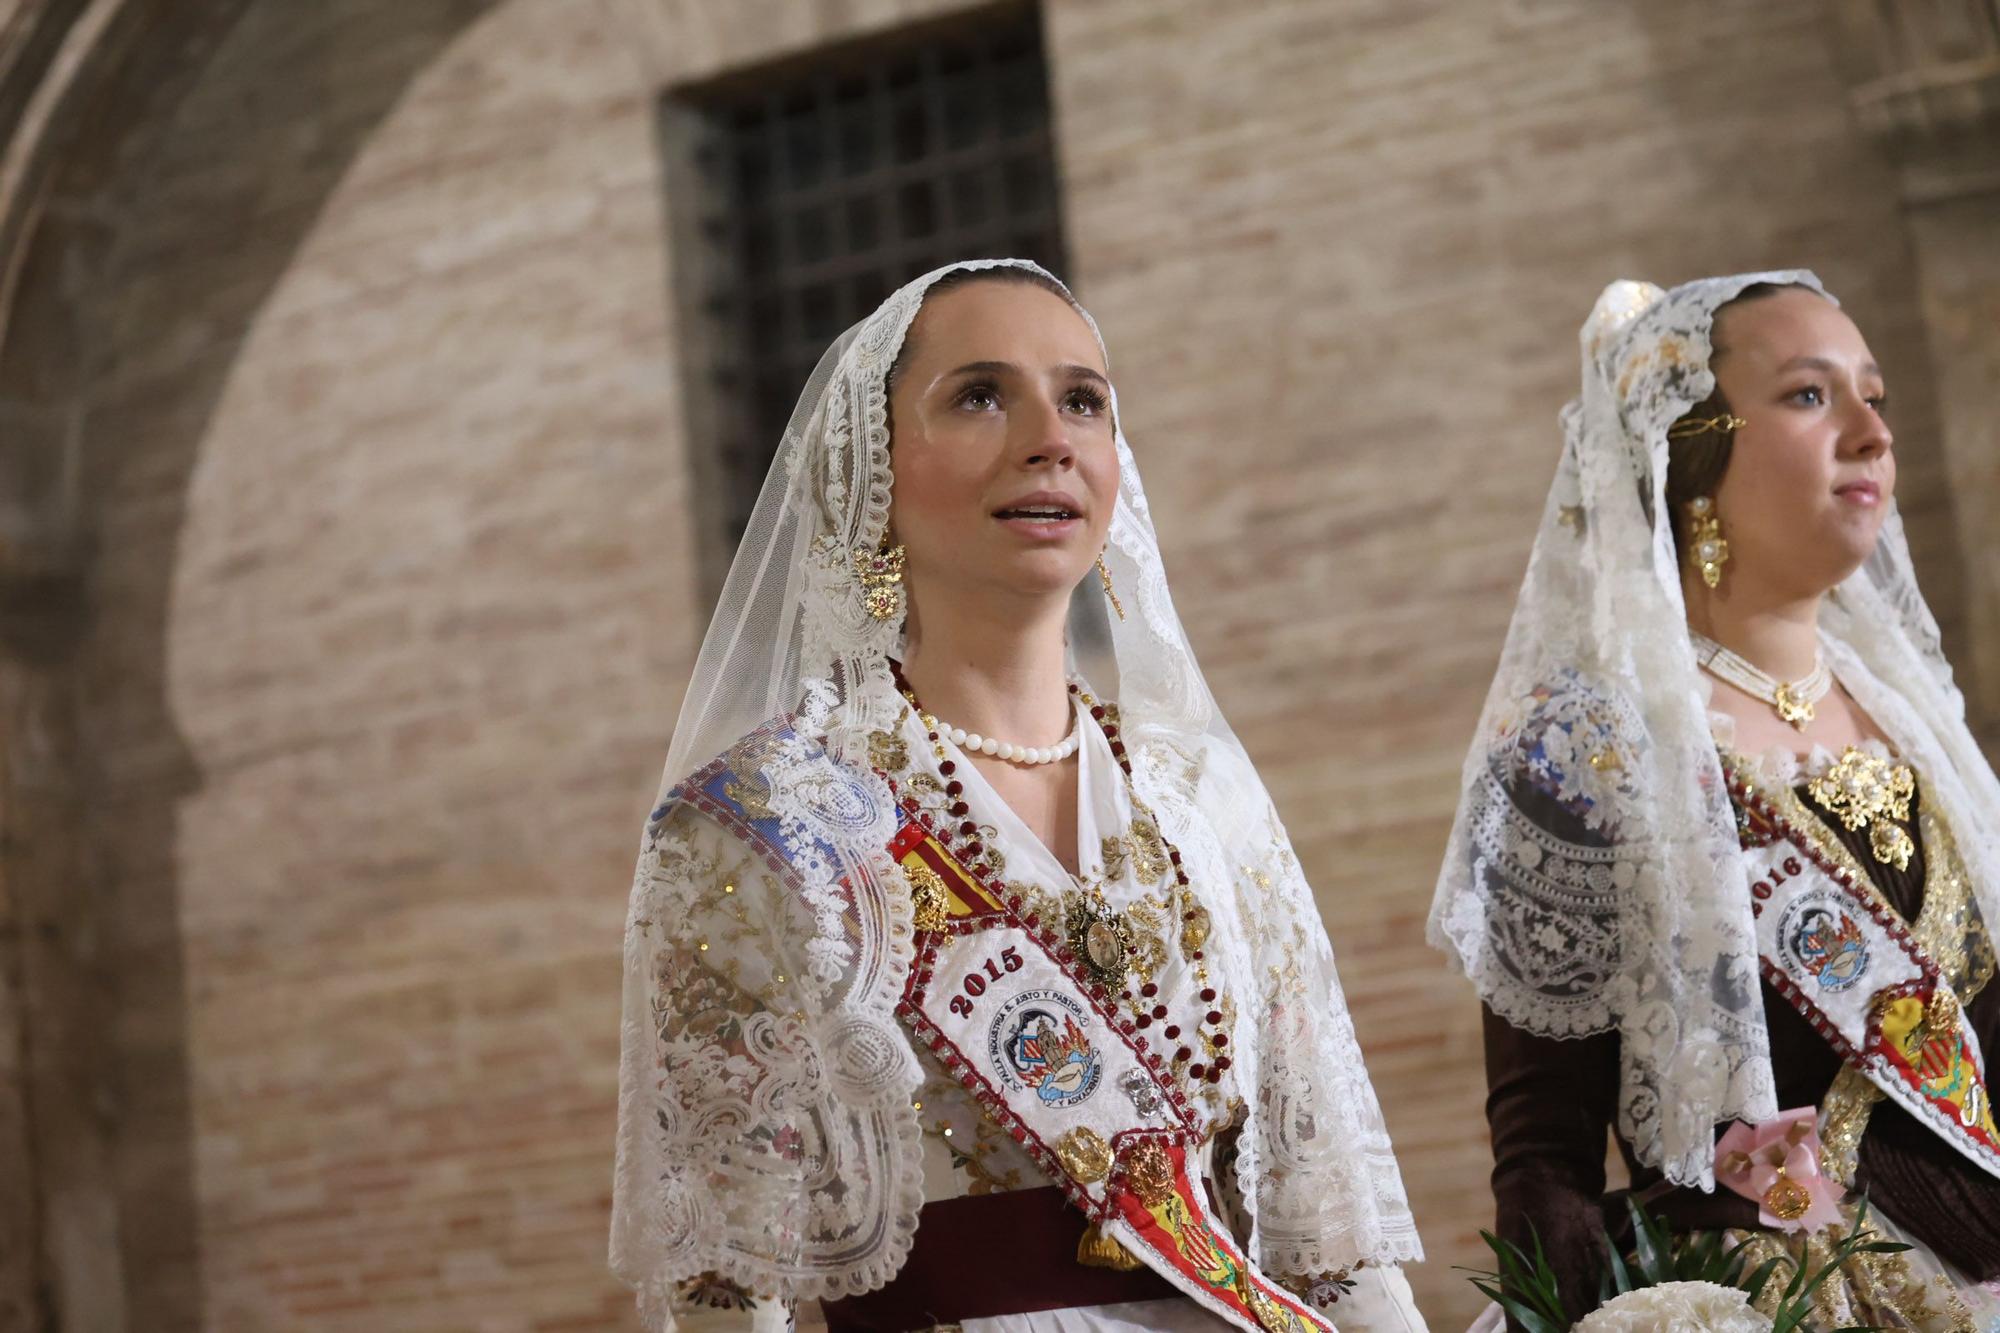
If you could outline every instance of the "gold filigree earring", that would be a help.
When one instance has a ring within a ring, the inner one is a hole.
[[[1114,590],[1111,574],[1105,561],[1101,551],[1095,563],[1105,595],[1109,600],[1118,618],[1122,622],[1127,618],[1121,604]]]
[[[870,616],[879,621],[892,621],[902,614],[905,600],[902,584],[906,553],[904,545],[885,545],[875,549],[856,547],[853,552],[853,564],[863,589],[864,607]]]
[[[1690,560],[1698,568],[1707,587],[1713,590],[1719,586],[1723,566],[1730,558],[1729,544],[1722,536],[1714,499],[1709,496],[1697,496],[1686,504],[1690,526]]]

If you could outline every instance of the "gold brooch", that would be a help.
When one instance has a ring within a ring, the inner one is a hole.
[[[1055,1151],[1066,1172],[1079,1183],[1088,1184],[1101,1180],[1109,1173],[1114,1160],[1110,1148],[1101,1135],[1086,1126],[1077,1126],[1056,1140]]]
[[[1174,1194],[1175,1179],[1172,1161],[1166,1149],[1157,1139],[1147,1139],[1128,1146],[1121,1156],[1119,1163],[1123,1183],[1145,1206],[1154,1207],[1164,1202]]]
[[[1961,1012],[1959,1001],[1950,989],[1940,982],[1925,1006],[1924,1017],[1925,1036],[1929,1039],[1950,1041],[1956,1036]]]
[[[1831,767],[1807,784],[1811,798],[1850,831],[1868,829],[1870,849],[1876,860],[1906,871],[1914,850],[1914,842],[1900,823],[1908,820],[1916,783],[1912,770],[1850,746]]]
[[[947,929],[951,923],[949,891],[942,877],[928,866],[918,865],[906,868],[906,875],[910,883],[912,894],[914,928],[920,932],[939,932]]]

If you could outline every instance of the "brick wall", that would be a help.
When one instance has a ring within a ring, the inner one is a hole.
[[[94,554],[77,690],[125,1078],[120,1165],[130,1305],[221,1330],[631,1329],[628,1300],[603,1272],[617,1033],[618,935],[630,854],[706,612],[691,596],[687,485],[651,109],[659,86],[953,4],[350,0],[250,7],[161,132],[101,185],[117,241],[78,318],[87,347],[85,490]],[[1182,609],[1227,711],[1262,766],[1317,886],[1432,1257],[1414,1282],[1436,1329],[1460,1328],[1476,1305],[1460,1273],[1488,1216],[1475,1004],[1422,945],[1422,927],[1468,733],[1487,683],[1558,446],[1553,414],[1575,386],[1574,330],[1603,282],[1807,262],[1847,298],[1897,386],[1906,510],[1936,605],[1955,628],[1958,583],[1905,234],[1885,171],[1851,130],[1813,0],[1612,3],[1198,5],[1189,0],[1051,0],[1050,50],[1075,278],[1106,331]]]
[[[1814,266],[1864,327],[1896,390],[1904,508],[1933,603],[1955,629],[1959,578],[1934,431],[1924,333],[1893,179],[1850,127],[1817,3],[1410,5],[1242,6],[1220,23],[1207,5],[1134,2],[1057,7],[1053,25],[1074,263],[1112,347],[1124,415],[1153,498],[1179,606],[1221,702],[1267,778],[1316,886],[1430,1257],[1414,1284],[1435,1329],[1463,1328],[1480,1301],[1453,1264],[1485,1265],[1476,1230],[1491,1225],[1478,1012],[1468,987],[1423,946],[1423,929],[1468,738],[1487,688],[1561,443],[1554,413],[1579,385],[1575,332],[1606,280]]]

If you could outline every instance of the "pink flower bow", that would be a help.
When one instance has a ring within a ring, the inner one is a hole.
[[[1814,1231],[1842,1220],[1837,1205],[1843,1190],[1821,1174],[1815,1108],[1805,1107],[1781,1113],[1777,1118],[1754,1126],[1739,1122],[1731,1125],[1716,1143],[1715,1177],[1724,1187],[1759,1204],[1761,1221],[1765,1226],[1788,1231]]]

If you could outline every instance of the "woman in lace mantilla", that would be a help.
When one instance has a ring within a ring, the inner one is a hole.
[[[1706,280],[1667,291],[1628,282],[1609,287],[1582,331],[1583,393],[1564,410],[1565,450],[1465,779],[1465,789],[1431,920],[1432,938],[1479,987],[1485,1019],[1498,1232],[1524,1246],[1540,1236],[1574,1317],[1596,1306],[1602,1228],[1623,1223],[1624,1203],[1604,1197],[1605,1131],[1613,1127],[1637,1197],[1681,1233],[1715,1228],[1752,1241],[1753,1262],[1847,1227],[1864,1192],[1872,1223],[1914,1249],[1855,1258],[1823,1289],[1816,1312],[1824,1324],[1983,1331],[2000,1327],[2000,1164],[1981,1054],[2000,1045],[2000,1003],[1987,924],[2000,904],[2000,786],[1969,734],[1931,616],[1917,590],[1893,496],[1895,464],[1880,372],[1860,333],[1809,273],[1791,272]]]
[[[1031,264],[996,261],[956,265],[912,282],[833,346],[805,390],[704,642],[639,858],[628,925],[613,1268],[636,1288],[648,1328],[787,1328],[815,1300],[832,1329],[986,1329],[1422,1329],[1397,1264],[1420,1257],[1413,1223],[1311,895],[1269,799],[1210,696],[1175,615],[1096,327],[1059,282]]]

